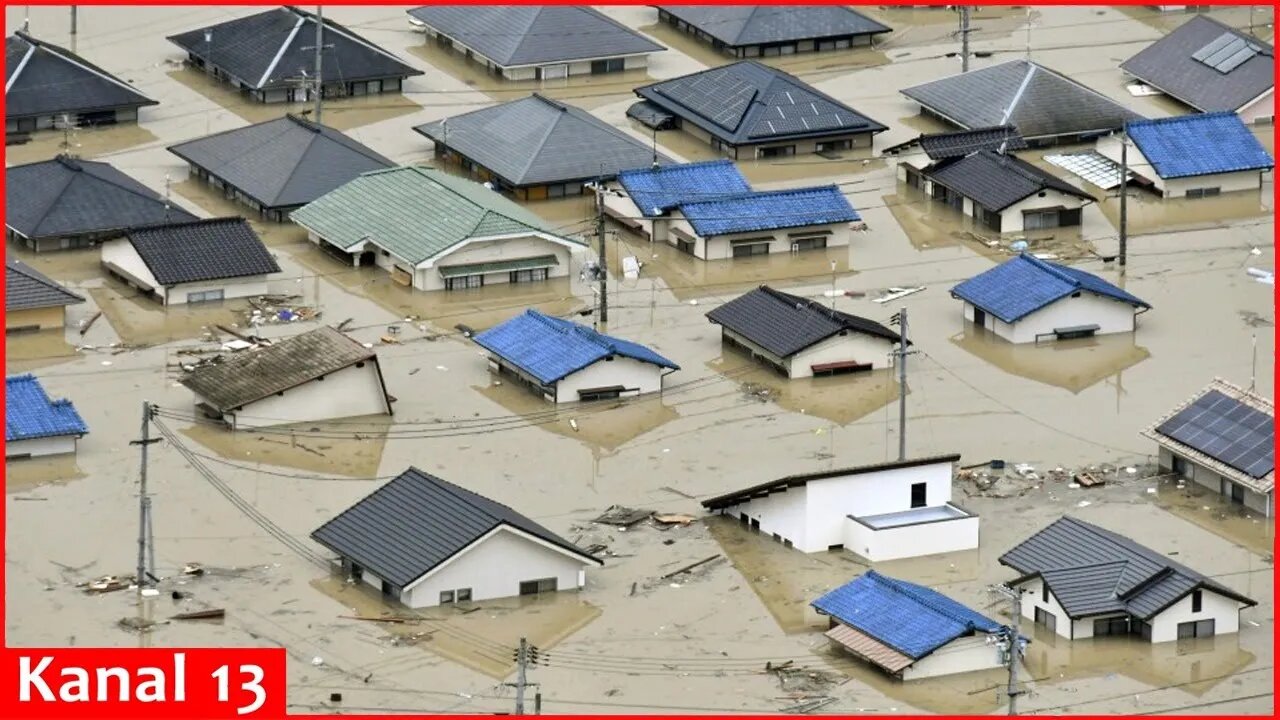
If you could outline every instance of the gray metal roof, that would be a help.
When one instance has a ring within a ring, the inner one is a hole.
[[[682,118],[727,143],[735,145],[778,141],[787,139],[839,136],[863,132],[876,133],[884,131],[886,127],[787,73],[754,61],[746,60],[647,85],[636,89],[636,94],[661,109]]]
[[[169,286],[176,284],[280,273],[279,266],[247,221],[241,217],[200,220],[157,226],[129,231],[127,239],[160,285]]]
[[[102,233],[169,222],[196,220],[195,216],[173,203],[166,204],[165,199],[137,181],[107,163],[58,157],[50,160],[6,168],[6,224],[28,238],[66,237],[91,233]]]
[[[301,206],[345,184],[365,172],[391,167],[394,163],[339,131],[292,115],[203,137],[168,147],[169,151],[191,164],[216,176],[267,208],[288,208]]]
[[[167,37],[171,42],[256,89],[288,86],[304,72],[314,74],[315,15],[291,6],[282,7]],[[387,78],[401,78],[423,74],[390,53],[331,20],[325,18],[323,40],[326,46],[321,74],[325,83],[358,81]],[[205,30],[213,30],[210,42],[205,40]]]
[[[11,258],[6,258],[6,311],[23,310],[63,306],[85,302],[82,297],[66,289],[31,266]]]
[[[924,172],[932,179],[993,211],[1000,211],[1021,200],[1045,189],[1054,189],[1067,194],[1089,200],[1096,199],[1087,193],[1043,170],[1012,155],[1001,155],[991,151],[981,151]]]
[[[900,337],[898,333],[874,321],[834,310],[820,303],[773,289],[763,285],[708,312],[707,316],[710,321],[734,332],[780,357],[788,357],[842,331],[850,330],[897,343]]]
[[[950,454],[878,463],[848,468],[830,470],[804,474],[792,475],[708,499],[702,502],[703,507],[710,510],[723,509],[759,497],[765,497],[774,492],[784,491],[789,488],[804,486],[813,481],[906,468],[917,467],[944,463],[953,464],[961,458],[960,454]]]
[[[704,32],[725,45],[732,47],[793,41],[797,40],[880,34],[890,32],[891,28],[849,8],[841,6],[769,6],[663,5],[658,8]]]
[[[903,94],[928,109],[967,129],[1012,125],[1026,138],[1044,138],[1091,132],[1104,133],[1117,130],[1127,121],[1143,118],[1109,98],[1067,77],[1034,62],[1020,59],[944,78],[902,90]]]
[[[1064,516],[1000,557],[998,561],[1023,575],[1019,580],[1041,576],[1071,618],[1124,611],[1146,621],[1197,587],[1203,587],[1248,605],[1256,602],[1215,581],[1121,535],[1069,516]]]
[[[378,577],[403,588],[454,556],[497,527],[507,526],[532,535],[594,564],[603,563],[554,533],[510,508],[411,466],[402,474],[315,530],[310,536],[317,542],[343,557],[348,558]]]
[[[76,114],[155,105],[159,102],[145,97],[126,82],[64,48],[45,42],[19,31],[6,39],[6,69],[5,112],[7,118],[39,117],[67,113]]]
[[[651,166],[653,159],[653,147],[579,109],[534,93],[528,97],[418,126],[414,130],[489,169],[509,185],[515,187],[594,180],[598,175],[610,180],[620,170]],[[658,153],[659,164],[672,164],[672,159]]]
[[[507,6],[425,6],[410,10],[409,14],[437,32],[455,40],[503,67],[510,67],[643,54],[666,50],[662,46],[589,7],[564,5],[544,6]]]
[[[1236,111],[1274,86],[1274,46],[1204,15],[1195,15],[1174,31],[1136,54],[1121,65],[1121,69],[1148,84],[1203,112]],[[1225,34],[1239,38],[1259,48],[1260,52],[1227,72],[1221,72],[1195,59],[1193,55]]]
[[[927,134],[919,136],[918,141],[921,148],[931,160],[938,160],[962,157],[981,150],[1014,151],[1028,148],[1024,138],[1011,126],[973,129],[959,132]]]

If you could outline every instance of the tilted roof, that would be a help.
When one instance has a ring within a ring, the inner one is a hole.
[[[726,159],[717,159],[708,161],[625,170],[618,173],[617,179],[641,213],[649,217],[656,217],[685,202],[703,201],[722,196],[733,196],[752,191],[750,186],[733,161]]]
[[[280,267],[247,221],[242,216],[201,220],[157,226],[129,231],[127,240],[161,286],[279,273]]]
[[[6,377],[6,442],[11,442],[49,437],[86,434],[89,430],[70,401],[65,399],[54,400],[50,399],[37,378],[30,374]]]
[[[7,118],[41,117],[66,113],[71,115],[116,109],[158,105],[157,101],[147,98],[126,82],[70,51],[20,31],[6,38],[6,69],[5,112]]]
[[[1069,183],[1013,155],[1003,155],[990,150],[983,150],[924,171],[929,177],[990,210],[998,212],[1043,190],[1050,189],[1087,200],[1096,200],[1092,196]]]
[[[831,309],[819,302],[785,293],[763,285],[708,312],[708,320],[740,335],[779,357],[788,357],[843,331],[859,332],[897,344],[900,338],[898,333],[874,321]]]
[[[84,298],[68,290],[33,267],[14,259],[6,257],[6,280],[5,284],[6,302],[6,311],[23,310],[63,306],[84,302]]]
[[[1012,323],[1078,291],[1086,291],[1143,308],[1151,308],[1149,304],[1097,276],[1078,269],[1040,259],[1026,253],[1021,253],[1013,258],[957,285],[951,291],[952,295],[965,301],[1007,323]]]
[[[1161,178],[1174,178],[1251,170],[1266,170],[1274,167],[1274,161],[1254,135],[1234,112],[1215,112],[1128,123],[1127,134]]]
[[[1142,81],[1202,112],[1236,111],[1274,87],[1274,49],[1272,45],[1205,15],[1196,14],[1175,30],[1122,63],[1121,69]],[[1220,47],[1227,57],[1219,57],[1216,52],[1201,53]],[[1232,56],[1246,58],[1236,66]]]
[[[784,491],[789,488],[800,487],[814,481],[907,468],[944,464],[952,465],[959,460],[960,455],[952,454],[878,463],[848,468],[793,475],[770,481],[708,499],[702,502],[703,507],[709,510],[719,510],[745,502],[757,497],[765,497],[773,492]]]
[[[847,7],[830,5],[824,6],[776,6],[662,5],[660,9],[731,47],[843,36],[870,35],[890,32],[891,28]]]
[[[1025,140],[1014,127],[1006,125],[996,127],[984,128],[948,133],[922,134],[918,139],[919,145],[931,160],[940,160],[967,156],[980,150],[1007,151],[1011,152],[1028,148]]]
[[[705,237],[720,235],[852,222],[859,221],[860,216],[836,185],[770,191],[750,192],[724,198],[685,202],[678,209],[699,235]]]

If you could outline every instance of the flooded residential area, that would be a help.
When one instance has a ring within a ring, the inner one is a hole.
[[[600,6],[592,8],[355,6],[311,7],[7,7],[6,635],[10,647],[283,647],[290,713],[893,714],[1274,714],[1274,20],[1272,6],[816,7]],[[1209,79],[1179,90],[1160,74],[1178,62]]]

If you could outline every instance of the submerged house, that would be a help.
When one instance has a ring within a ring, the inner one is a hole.
[[[587,327],[530,309],[509,320],[474,336],[474,341],[489,352],[489,371],[522,383],[549,401],[557,403],[621,398],[662,391],[665,376],[677,370],[679,366],[645,346],[606,335]]]
[[[890,28],[848,7],[831,5],[823,6],[789,6],[783,12],[774,6],[683,5],[658,6],[659,20],[708,44],[727,55],[738,58],[773,57],[809,52],[838,50],[872,45],[877,35],[892,32]]]
[[[66,309],[68,305],[83,303],[85,299],[67,289],[26,263],[6,257],[6,271],[5,292],[6,296],[5,319],[6,335],[64,328],[65,324]]]
[[[790,379],[845,373],[862,372],[889,367],[892,348],[902,340],[897,332],[877,322],[835,310],[817,301],[786,293],[763,285],[708,312],[708,321],[721,327],[723,343],[742,349]]]
[[[54,400],[49,398],[38,379],[29,374],[6,377],[6,435],[5,442],[6,460],[75,453],[78,439],[88,433],[88,428],[70,401],[65,399]]]
[[[755,532],[771,535],[774,540],[807,553],[844,549],[874,562],[974,549],[979,545],[979,517],[951,502],[953,467],[960,455],[944,455],[789,476],[708,499],[702,503],[707,510],[735,518]]]
[[[825,594],[811,603],[820,614],[829,617],[830,629],[824,634],[835,646],[903,681],[1004,667],[1004,656],[995,642],[1006,630],[1001,624],[932,589],[869,570],[850,582]]]
[[[1024,252],[1002,264],[958,284],[951,291],[952,297],[962,300],[964,319],[1012,343],[1031,343],[1046,339],[1064,339],[1136,331],[1137,315],[1152,308],[1149,304],[1097,276],[1075,268],[1043,260]]]
[[[1269,518],[1274,517],[1275,453],[1274,403],[1262,395],[1217,378],[1206,387],[1159,419],[1142,433],[1158,445],[1158,466],[1162,472],[1175,474]]]
[[[927,181],[924,176],[925,172],[980,151],[993,151],[999,153],[1008,153],[1026,149],[1027,143],[1013,126],[1005,125],[954,132],[922,134],[912,139],[883,150],[882,156],[899,158],[898,179],[912,187],[923,190]]]
[[[282,7],[170,36],[168,40],[182,49],[193,67],[203,69],[253,101],[264,103],[309,102],[315,70],[316,15],[293,6]],[[324,98],[354,97],[400,92],[405,78],[424,74],[390,53],[330,19],[323,19],[324,58],[320,69]]]
[[[337,555],[337,563],[345,578],[371,586],[385,598],[416,609],[585,588],[587,567],[600,566],[603,562],[513,509],[412,467],[312,532],[311,538]]]
[[[1240,609],[1257,605],[1255,601],[1198,572],[1171,560],[1168,556],[1101,527],[1065,515],[1001,556],[998,561],[1020,575],[1006,584],[1021,591],[1022,615],[1061,637],[1073,640],[1110,635],[1134,635],[1153,643],[1234,633],[1238,631]]]
[[[1080,225],[1083,206],[1096,200],[1092,195],[1017,157],[993,150],[979,150],[961,158],[934,164],[919,171],[920,189],[936,201],[949,205],[972,219],[978,225],[999,233],[1011,233]]]

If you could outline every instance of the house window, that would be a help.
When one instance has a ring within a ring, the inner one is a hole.
[[[1215,620],[1211,619],[1179,623],[1177,627],[1177,639],[1181,640],[1185,639],[1211,637],[1215,635]]]
[[[553,577],[527,581],[522,581],[519,585],[519,595],[534,595],[542,593],[555,592],[557,589],[557,579]]]
[[[1221,190],[1220,187],[1213,187],[1209,188],[1204,188],[1188,189],[1186,193],[1186,198],[1201,198],[1212,197],[1220,195]]]
[[[1056,208],[1051,210],[1029,211],[1025,211],[1023,220],[1024,230],[1032,230],[1052,228],[1060,226],[1059,216],[1059,212]]]
[[[554,199],[568,197],[581,194],[580,185],[573,183],[565,183],[546,186],[548,199]]]
[[[1094,621],[1094,636],[1121,636],[1130,634],[1129,621],[1127,617],[1116,617],[1100,619]]]
[[[732,246],[732,256],[735,258],[747,257],[759,255],[767,255],[769,252],[769,248],[772,238],[735,242]]]
[[[817,143],[816,148],[817,153],[845,150],[850,150],[852,147],[852,139],[845,139],[843,140],[838,140],[822,142]]]
[[[927,503],[927,483],[922,482],[920,483],[915,483],[911,485],[911,508],[925,507]]]
[[[792,238],[792,250],[797,251],[804,251],[816,249],[822,249],[827,247],[827,236],[821,236]]]
[[[591,74],[599,74],[615,72],[620,72],[624,70],[624,61],[621,57],[612,59],[591,61]]]
[[[446,279],[446,290],[457,290],[483,287],[484,283],[483,275],[465,275]]]
[[[1046,582],[1042,581],[1042,602],[1049,603],[1049,588]]]
[[[1194,590],[1191,596],[1191,612],[1202,612],[1202,590]]]
[[[1149,641],[1151,640],[1152,630],[1150,623],[1135,619],[1131,624],[1131,632],[1139,636],[1143,639]]]
[[[695,241],[681,238],[676,238],[676,248],[683,252],[691,255],[695,254]]]
[[[509,273],[509,282],[514,283],[526,283],[544,281],[548,279],[548,268],[539,268],[537,269],[523,270],[513,271]]]
[[[1036,608],[1034,619],[1035,623],[1043,626],[1050,631],[1056,632],[1056,616],[1052,613],[1047,611],[1042,608]]]
[[[454,591],[451,590],[447,591],[442,591],[440,594],[440,604],[450,604],[455,602],[455,595]]]
[[[187,304],[222,301],[224,298],[224,291],[220,289],[218,290],[210,290],[199,292],[187,293]]]
[[[456,602],[470,602],[472,598],[472,592],[471,588],[463,588],[456,590],[455,596]]]
[[[795,145],[787,145],[783,146],[767,147],[758,148],[757,153],[757,157],[762,158],[773,158],[794,156],[796,149]]]

